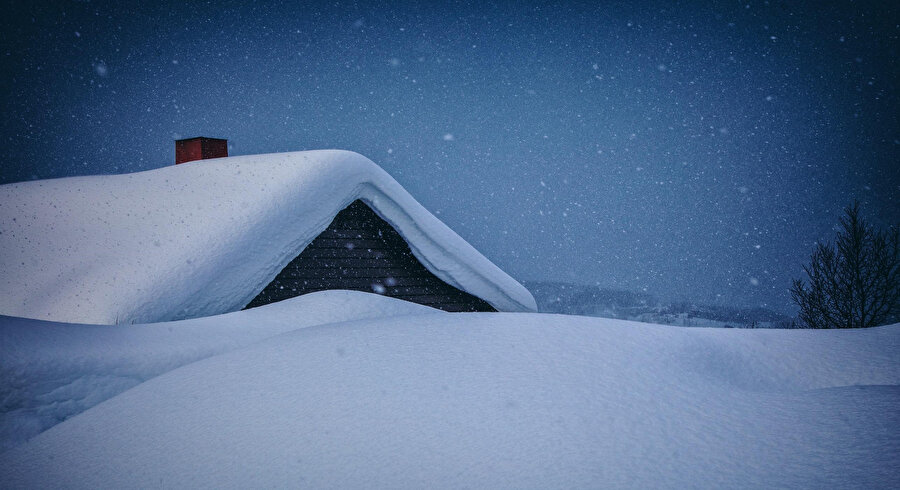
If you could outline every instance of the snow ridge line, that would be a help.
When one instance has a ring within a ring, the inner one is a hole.
[[[431,308],[373,294],[350,291],[329,291],[316,293],[253,309],[211,317],[160,323],[122,326],[106,325],[78,325],[0,316],[0,451],[10,448],[39,433],[135,386],[173,370],[198,361],[250,346],[279,335],[311,327],[377,318],[390,318],[416,314],[445,314]]]

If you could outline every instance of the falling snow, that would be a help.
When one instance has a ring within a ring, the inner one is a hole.
[[[183,2],[154,2],[138,15],[125,4],[103,2],[16,2],[3,13],[1,71],[4,84],[0,183],[75,175],[133,172],[172,164],[172,135],[228,137],[232,155],[324,148],[351,149],[372,158],[445,222],[513,276],[527,280],[550,280],[654,293],[667,298],[767,308],[793,314],[788,288],[816,243],[828,240],[842,207],[859,198],[864,212],[877,223],[900,223],[900,134],[897,61],[890,47],[897,44],[898,9],[887,2],[839,5],[723,4],[710,8],[622,2],[599,9],[586,4],[553,6],[458,4],[445,10],[396,6],[373,9],[342,3],[293,3],[199,9]]]

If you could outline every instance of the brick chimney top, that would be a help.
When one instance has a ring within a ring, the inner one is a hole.
[[[196,160],[226,157],[228,156],[227,143],[226,139],[202,137],[196,137],[192,138],[175,140],[175,165]]]

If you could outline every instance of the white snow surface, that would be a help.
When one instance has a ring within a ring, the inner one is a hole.
[[[146,356],[140,347],[161,353],[171,332],[187,332],[175,344],[201,346],[222,336],[244,338],[230,347],[169,370],[80,413],[0,455],[0,479],[6,487],[141,488],[604,488],[608,487],[731,488],[898,488],[900,479],[900,325],[860,330],[817,331],[683,328],[595,318],[523,313],[442,313],[362,293],[330,292],[262,309],[167,324],[111,327],[48,324],[30,320],[2,319],[44,328],[45,343],[8,336],[2,341],[27,343],[18,353],[15,370],[44,370],[56,360],[88,378],[77,389],[90,389],[92,377]],[[338,320],[340,310],[394,315],[291,329],[292,317],[301,326],[308,311],[318,310],[321,321]],[[259,341],[246,341],[256,329],[268,330]],[[88,369],[94,363],[106,363],[99,372]],[[27,337],[26,325],[12,328]]]
[[[449,284],[482,298],[500,311],[537,311],[531,294],[415,201],[395,180],[369,159],[349,151],[323,150],[233,157],[200,161],[131,174],[64,178],[3,185],[0,194],[0,314],[73,323],[112,324],[148,323],[207,316],[238,310],[248,303],[281,269],[326,228],[336,214],[356,199],[362,200],[404,237],[416,257],[434,274]]]
[[[345,321],[413,314],[445,313],[432,308],[392,298],[354,291],[322,291],[243,311],[189,320],[130,326],[69,324],[0,316],[0,451],[16,445],[54,425],[142,382],[186,364],[242,347],[299,328]]]

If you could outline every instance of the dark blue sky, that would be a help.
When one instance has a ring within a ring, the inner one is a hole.
[[[759,2],[452,3],[445,6],[341,2],[244,5],[240,2],[129,6],[119,2],[39,2],[6,2],[2,24],[0,183],[75,175],[140,171],[172,164],[174,138],[202,135],[229,138],[231,155],[338,147],[361,152],[386,169],[428,208],[500,266],[521,280],[556,280],[651,292],[664,298],[767,308],[793,313],[787,289],[818,240],[831,239],[841,208],[858,198],[867,217],[879,223],[900,223],[900,134],[897,61],[900,15],[891,2],[828,2],[828,6]]]

